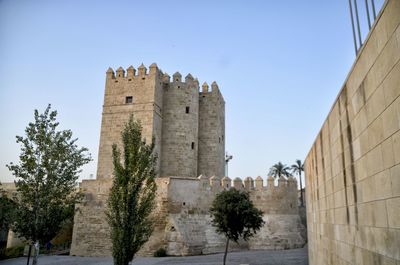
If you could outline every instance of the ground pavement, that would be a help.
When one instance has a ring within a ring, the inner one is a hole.
[[[253,265],[308,265],[307,247],[301,249],[283,250],[276,251],[266,250],[253,251],[235,252],[228,253],[227,262],[228,265],[240,265],[244,264]],[[214,265],[218,265],[222,264],[223,253],[217,254],[196,256],[176,257],[165,257],[161,258],[145,257],[138,257],[134,259],[133,265]],[[40,256],[39,265],[78,265],[82,264],[89,265],[112,265],[112,258],[98,257],[85,257],[63,256]],[[26,265],[26,258],[18,258],[2,261],[0,261],[0,265]]]

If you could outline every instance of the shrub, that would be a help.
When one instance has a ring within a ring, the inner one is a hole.
[[[2,257],[0,259],[6,259],[19,257],[23,256],[24,249],[24,245],[21,245],[19,246],[8,248],[5,250],[5,255]]]
[[[155,251],[153,256],[156,257],[166,257],[167,255],[166,250],[163,248],[159,248],[159,249]]]

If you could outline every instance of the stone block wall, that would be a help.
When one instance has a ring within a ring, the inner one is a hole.
[[[209,209],[216,194],[224,189],[231,188],[225,185],[229,178],[220,179],[201,176],[197,179],[177,177],[161,177],[156,179],[157,185],[157,198],[154,216],[156,220],[153,234],[147,243],[143,246],[138,255],[151,255],[159,248],[166,248],[168,255],[190,255],[214,253],[224,251],[225,241],[224,236],[217,234],[211,223]],[[248,242],[241,241],[237,244],[231,244],[231,249],[281,249],[302,247],[306,241],[302,234],[305,229],[300,220],[297,205],[297,185],[293,178],[288,181],[282,179],[278,185],[260,186],[256,190],[254,186],[245,186],[242,181],[239,189],[247,189],[250,193],[251,198],[255,205],[264,212],[265,226]],[[112,183],[111,179],[83,181],[81,187],[85,195],[85,200],[77,206],[78,210],[75,219],[71,255],[90,256],[111,256],[111,243],[109,237],[109,229],[105,215],[107,196]]]
[[[310,264],[400,264],[400,96],[400,0],[387,0],[384,5],[339,94],[306,159],[306,182],[307,222]]]
[[[176,72],[173,76],[173,81],[164,87],[164,105],[162,129],[162,152],[160,157],[161,163],[161,176],[172,176],[193,177],[197,177],[198,148],[199,142],[198,143],[199,97],[199,87],[198,82],[189,75],[182,81],[180,73]]]
[[[148,143],[155,139],[155,152],[158,157],[156,168],[158,176],[176,176],[196,178],[200,174],[223,176],[225,162],[224,158],[225,150],[225,103],[217,84],[213,82],[211,91],[203,89],[200,93],[198,80],[189,73],[183,81],[180,73],[176,72],[170,81],[170,76],[159,69],[156,64],[151,64],[149,70],[142,64],[138,69],[138,73],[132,66],[125,70],[121,67],[114,72],[111,68],[107,71],[101,129],[98,162],[97,179],[112,178],[112,147],[114,143],[121,147],[121,132],[132,113],[135,119],[140,121],[143,128],[143,136]]]
[[[109,232],[109,228],[105,213],[109,191],[112,185],[112,179],[105,178],[107,179],[93,180],[83,180],[79,187],[85,196],[82,202],[76,205],[76,211],[74,219],[74,225],[72,239],[71,249],[70,251],[71,255],[84,256],[97,256],[110,255],[112,248]]]
[[[202,91],[199,97],[199,147],[198,168],[197,175],[204,175],[210,177],[215,175],[221,177],[225,175],[225,102],[217,84],[214,81],[211,86],[211,91],[210,91],[207,83],[202,84]]]
[[[162,75],[155,64],[152,64],[149,72],[142,64],[138,69],[138,74],[133,67],[129,67],[126,72],[121,67],[115,72],[110,68],[107,72],[100,138],[97,173],[97,179],[111,178],[113,173],[112,156],[112,146],[114,143],[121,147],[121,133],[131,114],[134,114],[134,118],[140,121],[143,129],[142,134],[147,143],[151,143],[153,136],[155,140],[155,150],[157,154],[161,154],[161,111],[163,107],[163,101],[154,95],[160,91]],[[159,169],[159,162],[156,167]]]

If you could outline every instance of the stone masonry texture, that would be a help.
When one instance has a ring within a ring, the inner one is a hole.
[[[180,72],[176,72],[171,79],[169,75],[161,71],[156,64],[151,64],[148,71],[144,65],[139,66],[138,72],[131,66],[126,71],[120,67],[114,72],[111,68],[107,71],[99,149],[97,179],[112,178],[112,143],[120,144],[121,132],[125,123],[132,114],[136,120],[140,121],[143,128],[143,136],[147,142],[155,140],[155,151],[158,157],[157,172],[158,176],[175,176],[195,178],[202,174],[210,176],[215,175],[224,177],[225,127],[225,102],[216,83],[212,83],[212,90],[204,89],[200,93],[198,81],[188,74],[183,82]]]
[[[196,255],[223,252],[226,243],[224,236],[217,234],[211,223],[209,208],[216,194],[222,190],[231,188],[230,180],[200,176],[199,178],[161,177],[156,179],[157,184],[156,209],[153,214],[156,221],[153,233],[149,240],[138,253],[141,256],[151,256],[157,249],[162,248],[166,249],[169,255]],[[231,250],[249,249],[282,249],[299,248],[305,245],[304,229],[298,213],[297,182],[291,177],[288,181],[282,179],[277,187],[270,181],[267,186],[241,185],[236,188],[250,192],[250,197],[257,208],[261,209],[264,213],[263,217],[265,224],[261,230],[248,242],[241,241],[237,244],[233,243],[229,246]],[[85,193],[85,198],[77,207],[77,212],[75,216],[71,255],[84,256],[111,256],[111,243],[109,237],[109,228],[105,217],[106,201],[113,179],[103,179],[101,180],[84,180],[81,184],[81,190]]]
[[[400,0],[387,0],[384,5],[357,58],[344,84],[305,161],[306,179],[307,223],[309,246],[309,260],[311,265],[324,264],[400,264],[400,96]]]
[[[77,210],[74,221],[71,255],[90,256],[111,256],[111,244],[106,216],[107,200],[113,177],[112,152],[112,144],[121,145],[120,135],[124,125],[131,114],[143,125],[143,136],[146,142],[154,141],[158,159],[156,208],[153,214],[155,221],[154,231],[148,242],[140,250],[139,255],[152,255],[158,248],[166,248],[168,255],[191,255],[224,252],[225,238],[217,233],[211,223],[209,209],[216,193],[232,187],[250,192],[250,196],[255,205],[264,212],[264,220],[266,224],[256,236],[249,241],[231,245],[231,249],[285,249],[302,247],[305,243],[305,228],[301,223],[298,211],[296,181],[292,178],[279,180],[276,187],[272,177],[268,178],[266,186],[261,177],[232,180],[224,175],[225,157],[225,102],[216,82],[211,83],[211,88],[204,82],[200,91],[198,80],[188,74],[183,82],[180,72],[176,72],[172,77],[158,69],[157,64],[151,64],[148,71],[143,64],[138,69],[138,74],[132,66],[126,70],[119,68],[114,72],[111,68],[107,71],[100,140],[97,180],[84,180],[79,187],[85,195],[84,200],[76,206]]]

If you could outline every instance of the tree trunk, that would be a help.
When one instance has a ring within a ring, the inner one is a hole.
[[[32,244],[29,244],[29,248],[27,260],[27,265],[29,265],[30,258],[31,256]]]
[[[299,175],[300,183],[300,191],[301,195],[300,193],[301,207],[302,207],[304,206],[303,199],[302,183],[301,173],[300,171]]]
[[[34,249],[35,251],[34,253],[32,265],[36,265],[39,263],[37,263],[39,252],[39,241],[36,241],[34,245]]]
[[[227,238],[226,246],[224,255],[223,260],[223,265],[227,264],[226,263],[226,259],[228,250],[229,242],[229,238]]]

